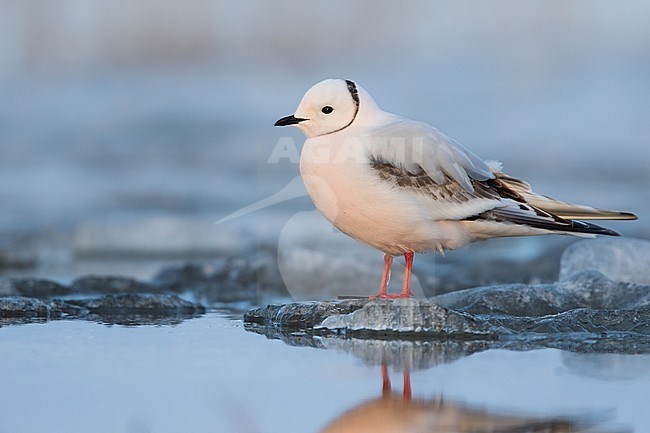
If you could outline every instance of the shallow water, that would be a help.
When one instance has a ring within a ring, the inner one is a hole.
[[[172,326],[109,326],[79,321],[61,321],[0,328],[2,390],[0,394],[0,430],[14,433],[44,431],[89,432],[287,432],[317,432],[349,410],[382,394],[381,367],[339,349],[296,347],[246,331],[237,316],[226,312],[216,312]],[[562,416],[606,420],[604,425],[644,432],[650,429],[646,398],[650,383],[650,355],[584,354],[545,349],[528,351],[489,350],[410,372],[414,399],[441,399],[469,410],[478,408],[499,415]],[[390,366],[394,392],[402,393],[402,367]]]

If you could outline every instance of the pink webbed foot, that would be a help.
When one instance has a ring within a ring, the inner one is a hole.
[[[398,299],[409,298],[413,296],[410,292],[408,293],[390,294],[388,293],[369,296],[370,299]]]

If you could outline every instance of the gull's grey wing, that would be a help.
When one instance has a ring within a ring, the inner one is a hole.
[[[470,181],[472,187],[470,192],[460,183],[446,174],[442,174],[444,181],[438,181],[432,178],[423,168],[419,167],[413,172],[405,168],[396,165],[379,157],[370,157],[370,166],[380,178],[406,190],[423,195],[435,201],[454,203],[463,203],[475,200],[496,200],[501,201],[503,197],[494,188],[483,182]]]
[[[376,157],[371,157],[369,164],[370,170],[382,181],[400,190],[417,196],[420,205],[428,209],[424,211],[432,220],[462,220],[506,204],[498,193],[482,183],[470,180],[472,184],[472,191],[468,190],[458,182],[447,175],[443,173],[443,181],[439,183],[420,167],[414,172],[408,170]]]
[[[458,183],[468,192],[473,192],[472,180],[483,181],[494,178],[493,172],[485,162],[473,153],[428,124],[410,120],[395,116],[392,121],[377,128],[372,129],[367,135],[367,140],[369,151],[369,158],[389,163],[410,173],[417,173],[422,169],[437,185],[443,185],[450,179]]]

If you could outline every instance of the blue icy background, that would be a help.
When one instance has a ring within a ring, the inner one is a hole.
[[[650,3],[639,1],[446,1],[332,1],[325,3],[131,0],[46,2],[0,1],[0,258],[0,275],[53,278],[64,283],[89,272],[150,278],[162,265],[193,259],[210,259],[280,251],[280,267],[289,292],[297,298],[333,297],[342,292],[374,292],[382,255],[352,242],[326,225],[304,196],[222,224],[214,224],[224,216],[281,190],[299,174],[295,161],[267,162],[281,139],[300,147],[303,137],[295,130],[272,128],[276,118],[292,113],[307,87],[327,77],[350,78],[365,87],[386,110],[431,123],[484,158],[502,160],[508,173],[529,180],[539,192],[561,199],[638,213],[640,221],[608,224],[625,235],[650,239]],[[379,391],[379,372],[340,352],[291,347],[244,332],[238,319],[215,312],[174,327],[132,328],[66,321],[0,328],[2,388],[15,390],[0,397],[0,431],[52,431],[52,422],[66,431],[315,431],[340,412]],[[413,387],[429,396],[441,394],[476,405],[539,413],[613,410],[615,422],[646,432],[650,423],[641,403],[648,387],[649,356],[576,354],[548,349],[530,352],[494,350],[415,374]],[[508,281],[544,281],[555,278],[560,254],[571,237],[494,240],[448,254],[448,258],[417,257],[415,270],[420,284],[429,290]],[[301,388],[300,383],[313,383],[313,392]]]
[[[483,2],[411,2],[404,5],[388,2],[339,2],[295,8],[291,2],[212,2],[189,2],[187,7],[170,2],[60,2],[53,4],[30,1],[2,3],[0,13],[0,238],[4,247],[36,255],[43,274],[63,278],[89,269],[77,267],[85,257],[229,255],[267,245],[274,247],[291,216],[313,207],[307,198],[290,201],[222,225],[212,224],[223,216],[278,191],[299,173],[297,165],[286,157],[276,164],[266,163],[282,137],[299,147],[304,139],[298,131],[271,127],[276,118],[291,113],[308,87],[326,77],[352,78],[368,89],[385,109],[431,123],[485,158],[502,160],[508,173],[528,179],[539,192],[562,199],[635,212],[643,217],[638,222],[610,224],[625,234],[650,238],[647,212],[650,201],[650,49],[649,5],[639,1],[614,5],[606,2]],[[538,249],[550,240],[510,241],[510,248]],[[138,264],[130,273],[146,274],[153,271]]]

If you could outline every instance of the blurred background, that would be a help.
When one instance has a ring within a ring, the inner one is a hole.
[[[331,251],[311,258],[322,265],[344,253],[366,258],[378,277],[381,255],[325,228],[315,231],[314,224],[325,224],[306,197],[294,199],[219,225],[214,222],[242,207],[278,192],[298,175],[298,165],[286,158],[267,163],[280,140],[300,146],[304,137],[296,130],[273,128],[274,120],[292,113],[306,89],[326,77],[350,78],[369,90],[384,109],[430,123],[486,159],[501,159],[507,173],[528,179],[539,192],[562,199],[638,213],[640,221],[608,224],[625,235],[650,238],[650,97],[650,3],[642,1],[413,1],[247,2],[146,0],[76,1],[1,0],[0,5],[0,274],[51,277],[65,282],[84,273],[119,273],[148,279],[163,263],[277,251],[301,253],[280,263],[288,273],[301,272],[307,251]],[[550,279],[567,237],[486,242],[455,253],[445,260],[484,269],[486,257],[527,261],[528,271],[511,279]],[[539,271],[540,254],[551,263]],[[429,285],[444,284],[443,271]],[[313,282],[313,273],[302,276]]]

